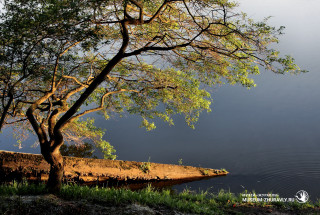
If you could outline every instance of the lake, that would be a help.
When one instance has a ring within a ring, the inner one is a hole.
[[[282,25],[286,26],[285,34],[280,38],[281,42],[276,47],[284,54],[289,54],[293,56],[300,67],[309,71],[309,73],[298,75],[278,75],[265,71],[260,75],[255,77],[257,87],[249,90],[239,86],[231,86],[225,85],[212,89],[213,104],[211,113],[203,113],[200,118],[194,130],[190,129],[179,115],[175,117],[175,126],[171,126],[159,121],[156,130],[149,132],[140,127],[140,117],[130,116],[105,121],[96,114],[96,125],[107,129],[105,137],[117,150],[118,159],[125,160],[146,161],[150,158],[151,162],[178,164],[178,160],[182,159],[183,165],[201,166],[211,168],[225,168],[231,173],[227,176],[175,186],[174,189],[181,190],[187,187],[193,190],[205,190],[209,189],[214,192],[223,189],[236,193],[246,190],[262,194],[270,192],[279,193],[281,197],[292,198],[300,190],[306,190],[313,201],[320,197],[320,128],[320,42],[319,12],[320,0],[241,0],[241,10],[247,12],[250,18],[259,19],[271,15],[270,24],[278,27]],[[34,137],[25,143],[22,149],[13,146],[13,139],[9,136],[10,130],[6,130],[1,136],[1,149],[14,151],[40,153],[39,148],[30,148],[34,141]]]

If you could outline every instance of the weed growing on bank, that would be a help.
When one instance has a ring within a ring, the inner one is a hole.
[[[127,189],[107,188],[81,186],[75,185],[63,185],[62,189],[57,195],[60,199],[78,201],[86,200],[95,204],[106,205],[114,205],[118,206],[136,203],[142,205],[144,205],[155,208],[160,206],[165,208],[187,213],[202,214],[226,214],[234,212],[246,213],[246,210],[252,210],[252,208],[258,208],[258,210],[273,209],[284,211],[319,210],[320,200],[314,204],[310,202],[303,204],[297,202],[287,203],[281,203],[277,202],[273,203],[260,202],[258,203],[242,202],[241,194],[237,195],[223,190],[217,193],[213,193],[206,191],[200,191],[196,193],[187,189],[180,193],[175,193],[169,190],[156,190],[149,186],[143,190],[133,191]],[[48,194],[44,184],[34,185],[36,184],[20,183],[13,182],[12,184],[0,186],[0,197],[12,196],[16,195],[20,196],[27,195],[37,195]]]

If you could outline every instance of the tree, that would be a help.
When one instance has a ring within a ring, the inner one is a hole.
[[[266,24],[268,19],[258,22],[247,18],[245,14],[233,12],[238,4],[225,0],[157,0],[153,1],[141,0],[103,0],[77,1],[33,0],[29,1],[9,0],[5,2],[5,10],[1,24],[1,52],[2,110],[3,124],[16,123],[20,120],[28,120],[39,139],[42,154],[51,167],[47,186],[53,191],[59,190],[63,173],[63,161],[60,150],[66,138],[79,137],[79,133],[90,130],[92,124],[83,122],[80,117],[99,110],[107,120],[113,114],[128,113],[142,115],[142,125],[149,129],[155,128],[152,118],[158,117],[173,125],[171,115],[176,114],[184,114],[187,122],[192,128],[202,110],[210,111],[211,98],[206,88],[224,82],[234,84],[238,83],[249,88],[254,86],[254,82],[250,75],[259,74],[259,65],[276,73],[299,72],[299,68],[290,56],[280,57],[278,51],[268,48],[270,44],[278,42],[277,36],[282,33],[283,28],[277,29]],[[76,132],[78,128],[82,128],[81,132]]]

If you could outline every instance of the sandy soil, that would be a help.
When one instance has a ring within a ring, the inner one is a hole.
[[[109,180],[126,181],[150,181],[189,180],[187,181],[198,180],[218,176],[224,176],[228,174],[228,172],[214,169],[188,166],[165,164],[146,162],[125,161],[117,160],[94,159],[70,157],[64,157],[65,170],[64,174],[65,176],[64,180],[68,181],[102,183]],[[8,180],[24,178],[28,180],[45,181],[48,179],[49,167],[48,163],[43,159],[42,155],[31,154],[0,151],[0,180]]]

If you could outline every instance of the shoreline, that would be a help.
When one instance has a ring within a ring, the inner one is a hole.
[[[225,176],[229,173],[225,170],[222,170],[207,168],[168,164],[164,164],[149,162],[143,162],[101,159],[86,158],[68,157],[64,156],[64,182],[74,182],[86,184],[102,184],[112,181],[120,182],[126,184],[152,182],[178,184],[221,176]],[[21,153],[4,151],[0,151],[0,181],[25,180],[30,181],[43,182],[48,180],[50,166],[44,159],[42,155],[37,154]]]

